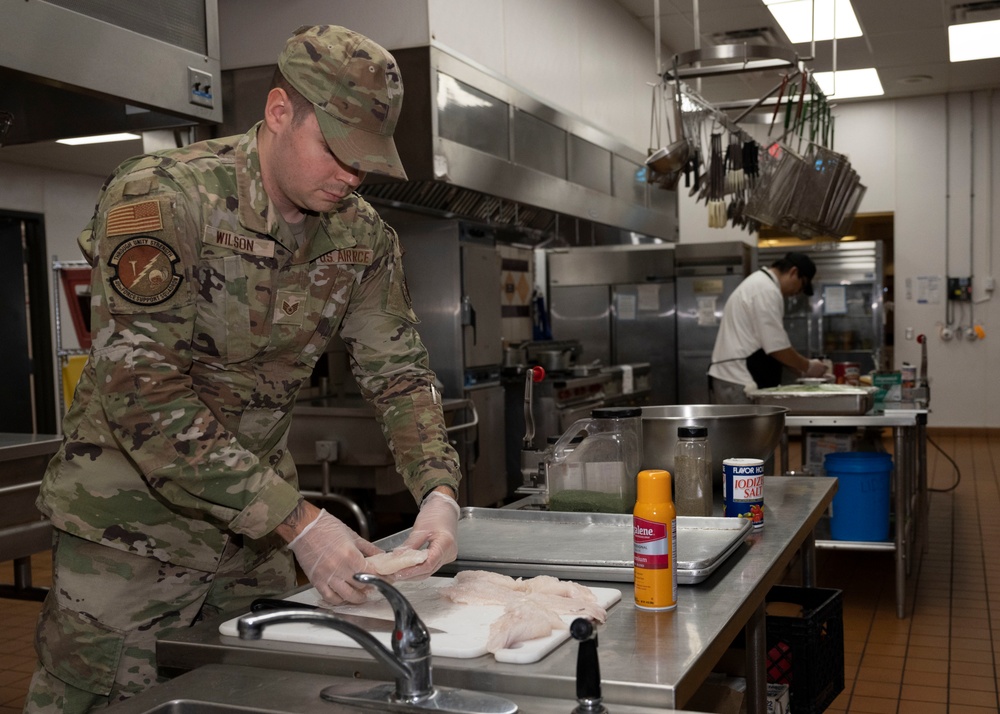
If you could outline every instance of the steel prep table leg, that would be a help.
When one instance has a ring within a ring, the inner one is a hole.
[[[917,519],[919,526],[917,544],[918,551],[915,557],[919,559],[927,547],[927,535],[929,530],[926,526],[929,515],[929,499],[927,477],[926,437],[926,414],[920,414],[917,420],[916,430],[918,490],[919,494]]]
[[[800,548],[802,573],[801,575],[803,586],[809,588],[815,587],[817,570],[816,565],[816,545],[815,530],[808,533]]]
[[[747,714],[767,714],[766,657],[766,602],[762,602],[748,620],[744,629],[746,648],[746,679],[747,685],[746,694]]]
[[[907,494],[910,477],[909,472],[911,460],[907,452],[904,427],[893,426],[894,448],[896,458],[895,483],[895,529],[894,539],[895,543],[896,597],[896,613],[898,618],[905,617],[905,592],[907,565],[906,549],[909,543],[906,533],[909,526]]]

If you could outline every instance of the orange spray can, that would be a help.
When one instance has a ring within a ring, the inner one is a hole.
[[[637,500],[634,509],[633,525],[634,541],[634,587],[636,607],[644,610],[665,611],[676,609],[677,600],[676,545],[676,513],[672,498],[671,475],[667,470],[643,470],[637,476]]]

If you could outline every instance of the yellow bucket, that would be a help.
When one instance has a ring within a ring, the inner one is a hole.
[[[64,402],[67,410],[72,402],[76,388],[87,360],[87,355],[75,355],[67,357],[67,363],[62,366],[62,383]]]

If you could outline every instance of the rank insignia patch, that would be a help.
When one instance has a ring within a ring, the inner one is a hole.
[[[278,290],[273,319],[276,324],[295,325],[299,325],[303,324],[304,310],[307,295],[302,292],[287,290]]]
[[[179,259],[173,249],[165,243],[149,236],[136,236],[123,242],[116,248],[109,261],[109,265],[114,268],[114,275],[111,280],[112,287],[126,300],[134,304],[145,305],[154,305],[164,302],[176,293],[182,279],[176,272],[176,265]]]

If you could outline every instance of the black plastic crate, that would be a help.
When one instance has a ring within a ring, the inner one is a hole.
[[[790,603],[802,607],[802,617],[768,615],[766,619],[767,663],[767,678],[769,682],[789,684],[789,709],[795,714],[821,714],[844,688],[844,656],[842,599],[840,590],[777,585],[771,588],[766,598],[767,603]]]

